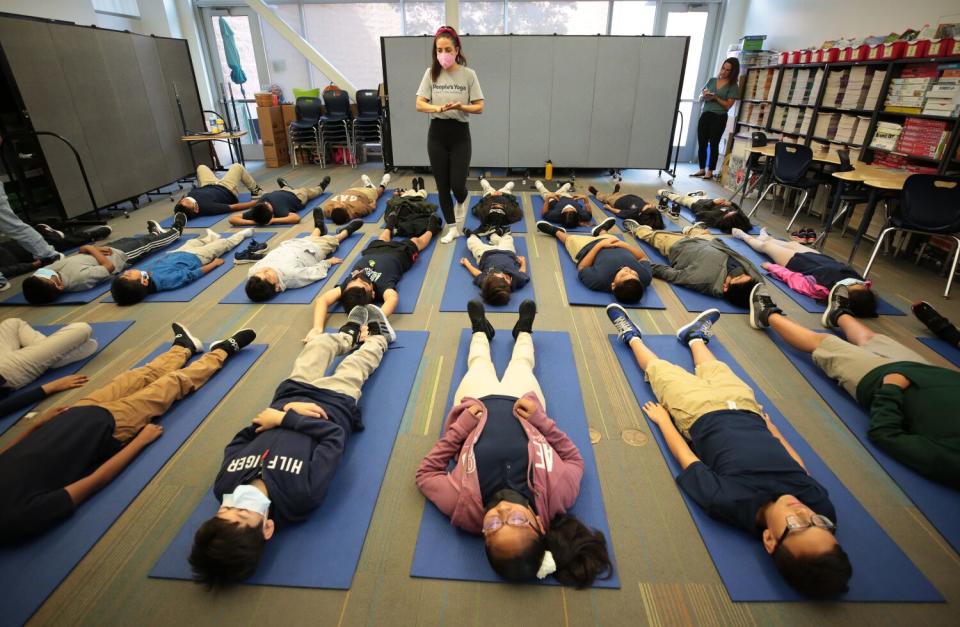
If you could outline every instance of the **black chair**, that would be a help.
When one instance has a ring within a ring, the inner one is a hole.
[[[863,274],[865,279],[868,275],[886,235],[894,231],[904,231],[914,233],[951,237],[956,244],[952,263],[949,270],[944,297],[948,297],[952,283],[960,258],[960,221],[960,177],[925,174],[913,174],[905,181],[900,197],[899,209],[889,218],[888,225],[880,234]]]
[[[321,165],[325,165],[323,157],[319,133],[319,126],[323,105],[321,99],[312,97],[301,97],[296,100],[295,108],[296,120],[291,122],[288,129],[290,148],[294,166],[298,165],[296,151],[298,147],[303,147],[316,150],[320,155]]]
[[[750,193],[756,185],[750,186],[750,179],[755,173],[761,178],[767,164],[767,159],[759,153],[749,152],[748,157],[744,165],[744,180],[741,187],[737,189],[729,199],[732,202],[739,192],[741,195],[741,206],[745,201],[746,196]],[[763,147],[767,145],[768,141],[766,134],[760,131],[755,131],[751,133],[751,148]],[[759,184],[760,178],[757,179]]]
[[[849,217],[848,213],[858,204],[868,203],[869,193],[861,183],[846,182],[846,188],[840,198],[840,206],[831,223],[831,228],[841,221]],[[839,163],[834,172],[849,172],[855,169],[851,162],[848,149],[838,149],[837,154]],[[831,188],[828,198],[832,199],[840,181],[831,175],[823,181]]]
[[[757,202],[747,217],[752,217],[769,191],[776,185],[803,193],[801,201],[786,228],[788,232],[806,203],[810,189],[818,186],[818,181],[806,177],[813,160],[812,150],[807,146],[777,142],[775,146],[775,152],[773,164],[773,171],[774,181],[770,183],[759,197]]]
[[[372,144],[382,146],[383,140],[382,136],[383,114],[380,98],[377,90],[358,90],[356,94],[357,114],[353,119],[352,126],[353,140],[356,152],[363,150],[364,160],[366,155],[366,146]],[[358,155],[355,153],[353,158],[357,159]]]
[[[323,92],[323,98],[327,113],[320,118],[320,141],[324,151],[329,146],[345,146],[348,150],[352,166],[356,166],[352,135],[350,131],[351,121],[349,96],[345,91],[338,89],[329,89]]]

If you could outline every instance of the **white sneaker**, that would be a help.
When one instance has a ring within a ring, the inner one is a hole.
[[[389,183],[391,179],[391,177],[389,173],[385,173],[381,179],[380,184],[380,186],[386,188]]]
[[[254,229],[252,228],[247,228],[240,231],[239,232],[243,239],[249,238],[253,236],[254,234]]]
[[[509,181],[501,190],[502,192],[507,193],[512,193],[515,184],[513,181]]]
[[[365,174],[361,176],[361,179],[365,187],[369,187],[370,188],[374,187],[370,178]]]
[[[563,185],[557,189],[557,193],[563,194],[568,193],[571,187],[571,184],[568,182]]]
[[[458,225],[454,224],[449,226],[445,234],[440,239],[441,243],[447,244],[451,243],[462,235]]]
[[[204,236],[207,241],[214,241],[220,239],[220,235],[216,232],[208,228],[205,232]]]
[[[544,185],[540,180],[536,180],[534,183],[535,188],[542,194],[544,194],[549,193],[545,186]]]

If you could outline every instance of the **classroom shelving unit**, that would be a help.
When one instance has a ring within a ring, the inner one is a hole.
[[[898,77],[906,68],[927,64],[939,65],[960,63],[960,56],[888,60],[747,66],[741,81],[741,98],[738,102],[734,140],[749,141],[751,132],[761,130],[771,138],[807,145],[829,145],[835,148],[847,148],[862,161],[873,162],[887,154],[902,158],[904,168],[912,165],[933,168],[939,173],[960,172],[960,158],[957,153],[960,142],[960,118],[885,111],[884,106],[893,79]],[[937,159],[871,147],[879,122],[902,122],[911,118],[945,122],[948,135],[941,157]],[[857,85],[868,79],[870,87],[866,90],[846,90],[851,80]]]

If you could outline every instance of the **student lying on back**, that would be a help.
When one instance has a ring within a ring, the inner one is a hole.
[[[300,220],[299,213],[310,200],[321,195],[330,182],[330,177],[326,176],[318,186],[311,187],[291,188],[283,178],[276,179],[280,189],[262,194],[251,208],[239,215],[235,213],[230,216],[228,220],[230,224],[237,226],[265,226],[275,224],[298,224]]]

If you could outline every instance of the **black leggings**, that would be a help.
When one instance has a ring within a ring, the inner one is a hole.
[[[699,169],[704,170],[714,171],[718,162],[719,152],[719,143],[727,122],[727,115],[711,112],[701,112],[698,125],[698,153]],[[707,145],[710,145],[710,163],[707,164]]]
[[[439,200],[446,224],[452,224],[455,220],[451,190],[459,203],[467,199],[466,179],[468,175],[472,149],[469,124],[449,119],[433,119],[430,124],[428,135],[428,155],[438,191]]]

